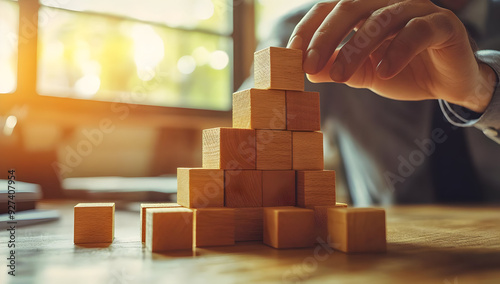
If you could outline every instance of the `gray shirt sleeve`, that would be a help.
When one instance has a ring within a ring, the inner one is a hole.
[[[491,139],[500,144],[500,89],[499,85],[500,71],[500,51],[488,50],[481,50],[476,53],[476,56],[479,61],[489,65],[496,72],[496,86],[491,100],[484,113],[479,115],[465,109],[442,100],[439,101],[443,113],[449,122],[456,126],[465,127],[473,126],[481,130],[487,136]],[[478,95],[480,95],[480,90],[478,90]]]

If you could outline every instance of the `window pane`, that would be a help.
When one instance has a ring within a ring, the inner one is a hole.
[[[64,1],[53,0],[41,0],[42,5],[62,8],[75,11],[85,11],[102,13],[115,15],[152,22],[164,24],[173,27],[181,27],[191,29],[205,29],[214,32],[229,35],[232,31],[232,0],[143,0],[139,1],[135,0],[108,0],[104,1],[100,0]]]
[[[231,88],[231,40],[227,37],[197,32],[193,32],[150,25],[134,21],[47,8],[42,8],[39,13],[54,14],[45,24],[40,19],[39,30],[39,56],[38,93],[44,95],[167,106],[216,109],[229,109]]]
[[[15,91],[17,84],[17,63],[18,41],[18,27],[19,11],[17,3],[8,1],[0,1],[0,94],[11,93]]]
[[[306,3],[310,3],[312,8],[313,3],[319,2],[318,1],[306,0],[257,0],[256,3],[256,31],[258,40],[266,39],[270,35],[268,34],[271,30],[271,28],[276,22],[276,21],[287,13],[301,6],[306,5]]]

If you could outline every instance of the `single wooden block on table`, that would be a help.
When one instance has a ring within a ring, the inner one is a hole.
[[[235,241],[235,218],[234,209],[228,208],[206,208],[202,209],[194,209],[194,245],[197,247],[222,246],[234,245]]]
[[[256,152],[255,137],[255,130],[249,129],[225,128],[213,128],[203,130],[203,168],[212,169],[255,169]]]
[[[297,192],[296,196],[297,200],[297,206],[301,207],[322,206],[336,206],[335,171],[325,170],[318,171],[296,171],[296,181],[297,185],[296,188]]]
[[[235,208],[235,241],[262,241],[263,237],[263,207],[253,207],[251,208]]]
[[[328,224],[330,220],[328,218],[328,208],[346,208],[348,204],[342,203],[336,203],[336,206],[312,206],[308,208],[314,210],[315,218],[315,239],[316,243],[328,243],[330,239],[328,232]]]
[[[323,134],[320,132],[292,132],[292,156],[293,164],[292,162],[293,169],[298,170],[321,170],[324,168],[323,145]]]
[[[225,170],[225,206],[234,208],[243,207],[262,207],[262,171],[256,170]]]
[[[292,132],[288,131],[270,130],[256,130],[257,155],[256,160],[256,168],[262,170],[284,170],[292,168]]]
[[[150,252],[156,252],[192,249],[193,243],[193,214],[192,210],[185,208],[148,208],[146,211],[146,247]]]
[[[315,225],[314,216],[314,211],[310,209],[299,208],[295,207],[264,207],[263,226],[263,239],[264,243],[272,247],[280,249],[283,248],[291,248],[310,247],[314,245],[314,229]]]
[[[77,244],[106,243],[112,243],[114,236],[114,223],[115,203],[79,203],[74,208],[74,243]]]
[[[302,51],[297,49],[292,49],[276,47],[269,47],[254,53],[254,71],[255,87],[259,89],[270,89],[293,90],[304,91],[304,73],[302,67]]]
[[[215,169],[189,168],[177,168],[177,203],[188,208],[222,207],[224,206],[224,171]]]
[[[377,208],[330,208],[328,211],[328,229],[330,237],[329,245],[333,248],[348,253],[365,253],[386,252],[386,231],[385,210]]]
[[[179,204],[175,203],[142,203],[141,206],[140,216],[141,222],[141,240],[144,244],[145,241],[146,227],[146,216],[145,212],[147,208],[172,208],[181,207]]]
[[[232,124],[233,128],[258,129],[273,129],[282,130],[286,129],[286,106],[285,91],[277,90],[265,90],[253,88],[234,93],[233,96]]]
[[[320,96],[318,92],[287,91],[286,92],[287,120],[287,130],[304,131],[319,131],[321,127],[320,124]]]
[[[295,171],[291,170],[286,170],[284,171],[262,171],[262,179],[263,205],[264,207],[287,206],[296,206],[296,200]]]

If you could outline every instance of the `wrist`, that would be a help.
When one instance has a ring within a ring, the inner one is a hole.
[[[457,103],[459,105],[478,113],[482,113],[485,111],[491,100],[497,84],[498,79],[494,70],[488,65],[484,63],[479,63],[479,74],[476,86],[471,94],[466,97],[462,101]]]

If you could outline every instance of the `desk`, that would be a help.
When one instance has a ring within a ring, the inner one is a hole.
[[[62,217],[59,221],[17,229],[16,234],[16,277],[7,276],[6,260],[8,232],[0,232],[0,283],[38,283],[42,284],[77,283],[250,283],[425,283],[500,283],[500,208],[425,206],[395,207],[387,210],[387,226],[388,250],[386,254],[364,255],[348,255],[330,250],[320,245],[314,248],[282,250],[273,249],[256,242],[240,243],[233,247],[224,247],[208,249],[196,249],[193,253],[151,254],[144,249],[140,241],[138,212],[116,210],[115,240],[109,247],[97,248],[86,248],[73,245],[73,203],[41,203],[40,209],[60,209]]]

